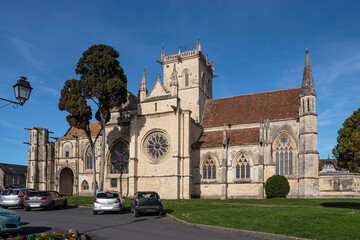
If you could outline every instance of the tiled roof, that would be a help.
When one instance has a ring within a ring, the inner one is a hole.
[[[64,136],[66,137],[69,136],[86,136],[86,133],[82,130],[78,128],[74,127],[70,127],[67,131]],[[91,122],[89,127],[90,127],[91,134],[97,134],[100,130],[100,123],[98,122]]]
[[[228,143],[230,145],[239,145],[244,144],[255,143],[259,142],[259,128],[251,128],[247,129],[229,130],[227,131]],[[215,131],[213,132],[204,132],[199,140],[197,144],[198,147],[210,147],[221,146],[223,141],[223,131]]]
[[[337,169],[338,168],[337,165],[338,162],[337,159],[319,159],[319,171],[322,170],[322,169],[326,163],[331,163],[335,165],[333,166]]]
[[[202,122],[203,127],[209,127],[220,126],[224,124],[239,124],[260,122],[262,120],[266,119],[273,120],[296,119],[298,115],[300,102],[299,98],[300,94],[301,88],[294,88],[290,89],[259,93],[216,99],[207,100]]]

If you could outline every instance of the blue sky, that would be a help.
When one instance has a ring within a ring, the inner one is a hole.
[[[11,105],[5,106],[6,102],[0,101],[0,163],[27,164],[27,145],[22,144],[29,141],[28,131],[23,128],[44,127],[54,132],[53,137],[64,135],[69,126],[66,120],[67,113],[59,111],[57,106],[63,84],[67,79],[78,78],[74,70],[77,62],[84,51],[94,44],[106,44],[115,48],[120,54],[119,60],[128,78],[128,89],[137,95],[143,67],[146,69],[148,88],[152,87],[156,80],[155,76],[162,73],[161,65],[155,61],[160,59],[162,43],[167,54],[176,53],[180,44],[183,49],[194,49],[199,36],[203,52],[209,55],[209,59],[214,61],[215,71],[220,76],[214,79],[214,98],[291,88],[301,86],[306,47],[310,52],[310,58],[317,95],[318,129],[318,147],[321,158],[327,158],[336,143],[337,132],[344,120],[360,107],[360,1],[214,1],[208,0],[198,1],[49,1],[0,1],[0,97],[14,100],[12,85],[22,76],[26,76],[34,89],[28,102],[22,107],[15,109]]]

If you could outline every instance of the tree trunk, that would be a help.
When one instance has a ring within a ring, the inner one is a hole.
[[[99,187],[99,191],[103,191],[104,179],[104,175],[105,157],[105,122],[102,117],[101,125],[102,123],[102,136],[101,153],[101,161],[100,172]]]

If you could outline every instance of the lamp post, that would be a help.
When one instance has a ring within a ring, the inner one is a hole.
[[[14,88],[15,98],[19,101],[17,102],[6,99],[0,98],[0,100],[6,101],[17,105],[23,106],[25,102],[29,99],[31,91],[33,89],[28,81],[25,80],[28,78],[24,77],[20,77],[20,78],[17,82],[13,87]]]

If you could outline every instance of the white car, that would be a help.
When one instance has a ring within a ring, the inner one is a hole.
[[[100,212],[109,211],[115,212],[122,213],[125,207],[125,202],[124,197],[120,196],[122,195],[115,191],[102,191],[104,192],[99,192],[96,196],[94,200],[93,207],[93,214],[96,215]]]

